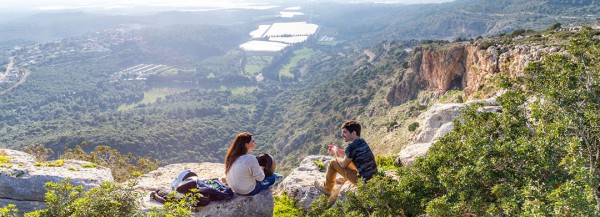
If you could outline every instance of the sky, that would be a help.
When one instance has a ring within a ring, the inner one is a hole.
[[[268,0],[181,0],[1,0],[0,9],[37,10],[53,10],[76,9],[97,9],[101,10],[122,9],[144,6],[163,7],[188,7],[192,8],[196,7],[209,8],[243,8],[256,7],[258,8],[268,6]],[[411,4],[418,3],[432,3],[447,2],[451,0],[350,0],[347,2],[383,2],[390,3],[390,2]],[[334,0],[340,2],[344,0]],[[276,2],[275,0],[271,2]]]

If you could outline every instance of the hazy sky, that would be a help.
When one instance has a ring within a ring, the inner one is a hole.
[[[16,9],[39,10],[81,9],[91,8],[98,9],[106,9],[104,10],[129,8],[141,6],[186,7],[202,7],[225,8],[238,8],[254,6],[265,6],[268,0],[213,0],[1,0],[0,9]],[[387,2],[410,3],[426,3],[447,2],[452,0],[350,0],[346,2]],[[343,2],[343,0],[335,0],[333,1]]]

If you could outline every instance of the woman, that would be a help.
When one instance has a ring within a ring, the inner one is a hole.
[[[259,164],[255,156],[248,153],[256,148],[256,143],[251,134],[247,133],[239,133],[229,148],[225,160],[225,165],[226,181],[233,191],[237,194],[249,196],[254,195],[274,184],[279,174],[274,174],[266,178],[263,169]]]

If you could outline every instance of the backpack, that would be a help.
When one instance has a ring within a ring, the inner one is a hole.
[[[266,177],[268,177],[272,175],[276,170],[276,163],[271,155],[267,154],[262,154],[256,157],[259,164],[259,165],[263,167],[264,169],[263,171]]]
[[[181,199],[185,194],[192,193],[194,188],[198,190],[195,193],[201,194],[195,206],[206,206],[212,201],[219,201],[232,198],[234,195],[233,191],[226,185],[220,182],[217,178],[211,179],[199,179],[195,173],[188,170],[184,170],[175,178],[171,184],[171,189],[177,192],[175,198],[167,198],[168,193],[162,192],[160,191],[152,192],[150,197],[159,202],[164,203],[167,201]]]

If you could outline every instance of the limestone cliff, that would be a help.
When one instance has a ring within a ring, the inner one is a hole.
[[[514,76],[522,74],[524,69],[530,62],[539,60],[546,54],[560,52],[560,48],[556,47],[539,45],[493,45],[484,50],[478,48],[478,43],[461,42],[449,44],[439,48],[426,47],[422,45],[414,48],[407,69],[400,71],[396,82],[388,94],[387,99],[388,103],[397,105],[416,98],[420,90],[430,90],[440,94],[453,89],[463,90],[464,98],[469,99],[485,97],[494,92],[485,92],[477,93],[485,86],[490,87],[489,82],[498,75],[503,74]]]

